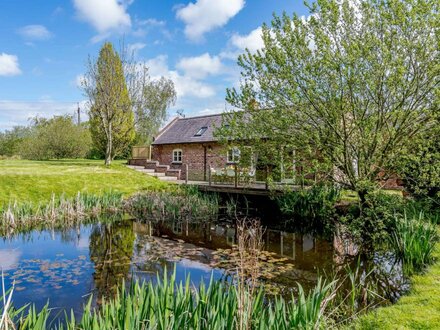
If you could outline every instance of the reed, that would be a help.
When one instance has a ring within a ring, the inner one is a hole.
[[[412,212],[412,216],[408,216],[405,212],[403,216],[396,215],[394,228],[389,239],[389,243],[398,258],[402,260],[405,272],[410,275],[415,272],[419,272],[434,261],[434,255],[435,245],[439,238],[438,235],[437,226],[428,219],[426,219],[424,213],[421,212],[417,215]]]
[[[15,202],[10,204],[5,208],[0,210],[0,234],[7,237],[13,233],[32,230],[38,228],[52,227],[56,225],[73,225],[82,222],[84,219],[100,215],[107,212],[112,213],[117,212],[122,210],[123,204],[122,194],[114,192],[106,192],[100,195],[92,195],[78,192],[74,198],[66,198],[63,194],[58,198],[53,194],[49,203],[45,204],[19,203]]]
[[[152,220],[157,221],[181,219],[190,220],[205,218],[211,218],[217,215],[219,207],[217,195],[206,195],[183,189],[173,192],[150,192],[138,194],[128,199],[125,203],[125,208],[128,213],[138,220]]]
[[[91,304],[91,300],[84,308],[83,316],[78,322],[73,315],[66,315],[67,322],[58,321],[50,325],[51,310],[46,306],[38,313],[32,305],[15,312],[12,307],[6,310],[10,318],[16,320],[15,324],[16,328],[25,330],[60,329],[107,330],[122,329],[159,329],[163,330],[184,329],[238,329],[240,320],[238,313],[238,298],[235,287],[225,282],[211,280],[207,285],[203,284],[196,288],[191,285],[190,276],[183,282],[176,283],[175,273],[169,277],[166,271],[163,277],[158,276],[156,283],[133,283],[128,289],[122,284],[115,298],[103,301],[100,308],[94,309]],[[267,297],[261,288],[255,295],[250,320],[253,329],[316,329],[323,321],[328,301],[331,299],[332,285],[319,281],[314,290],[307,295],[299,285],[299,295],[288,301],[281,297],[272,300]]]

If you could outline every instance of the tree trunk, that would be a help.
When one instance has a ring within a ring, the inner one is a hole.
[[[111,164],[112,158],[112,151],[113,147],[112,144],[112,140],[111,123],[109,126],[109,131],[107,143],[106,149],[105,160],[105,165],[108,166]]]

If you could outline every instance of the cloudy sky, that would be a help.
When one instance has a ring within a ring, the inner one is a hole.
[[[130,49],[135,52],[137,60],[147,62],[152,77],[167,76],[174,81],[178,95],[177,105],[170,110],[170,117],[182,108],[187,116],[219,112],[225,109],[225,88],[237,85],[239,77],[239,69],[236,64],[236,58],[246,47],[252,51],[261,48],[260,27],[263,22],[270,22],[273,13],[295,12],[302,16],[308,12],[300,0],[125,0],[0,0],[0,131],[21,124],[27,124],[29,118],[36,115],[47,116],[73,112],[78,102],[82,104],[85,99],[78,87],[88,56],[96,56],[103,42],[110,41],[116,44],[123,38]]]

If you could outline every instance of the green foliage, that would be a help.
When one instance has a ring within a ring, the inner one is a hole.
[[[440,118],[437,118],[437,121],[433,123],[434,127],[423,134],[418,138],[407,152],[402,153],[398,163],[396,170],[403,179],[405,187],[414,195],[420,198],[430,199],[436,207],[440,206]]]
[[[81,319],[76,321],[73,313],[65,324],[60,323],[55,327],[59,329],[109,330],[120,329],[161,329],[165,330],[178,329],[239,329],[238,304],[238,297],[236,287],[220,281],[211,280],[208,285],[202,284],[196,289],[191,284],[190,277],[184,282],[177,283],[174,272],[169,279],[166,270],[163,278],[157,277],[156,283],[133,283],[128,290],[123,283],[120,288],[115,299],[104,300],[99,309],[94,309],[91,304],[91,298],[85,307]],[[307,295],[299,284],[297,297],[292,295],[289,302],[280,296],[273,301],[269,300],[261,289],[252,297],[255,301],[251,317],[252,329],[316,329],[323,323],[327,305],[330,299],[334,283],[329,283],[319,280],[315,288]],[[20,316],[19,321],[20,329],[29,329],[40,330],[47,329],[48,320],[52,311],[46,307],[38,313],[34,307],[16,312],[9,310],[11,316]]]
[[[282,213],[288,217],[293,219],[295,224],[300,225],[308,224],[308,227],[324,224],[328,224],[334,217],[336,212],[335,207],[336,202],[340,199],[340,189],[333,186],[317,185],[307,189],[303,189],[296,191],[285,192],[283,195],[275,197]]]
[[[39,160],[70,158],[83,158],[88,155],[91,147],[91,138],[88,129],[83,125],[74,124],[72,116],[56,116],[50,119],[46,119],[34,118],[33,125],[29,128],[30,133],[23,139],[18,148],[18,153],[22,158]]]
[[[223,134],[225,138],[248,141],[265,139],[262,146],[267,148],[265,155],[275,155],[284,146],[291,146],[306,158],[317,159],[327,166],[329,176],[346,187],[364,194],[365,182],[374,183],[382,172],[389,173],[401,151],[408,147],[421,132],[432,129],[433,114],[438,108],[438,85],[440,69],[438,43],[439,2],[432,0],[381,1],[377,0],[359,1],[318,0],[310,6],[310,14],[307,19],[294,14],[292,18],[286,14],[274,17],[270,26],[263,25],[264,49],[253,54],[249,52],[240,56],[238,62],[242,71],[241,90],[231,89],[227,91],[227,101],[235,107],[246,111],[232,113],[228,115],[229,128]]]
[[[387,240],[389,233],[394,227],[396,214],[403,213],[405,205],[405,201],[401,196],[390,194],[378,190],[370,193],[365,196],[365,200],[362,209],[359,204],[351,204],[347,212],[338,218],[340,222],[347,226],[347,229],[353,237],[367,246],[380,246]]]
[[[114,49],[111,43],[106,42],[101,48],[98,59],[94,62],[90,60],[87,77],[83,82],[85,91],[89,98],[91,105],[89,114],[90,120],[90,128],[93,142],[95,147],[105,153],[105,162],[108,166],[115,157],[122,154],[128,150],[135,138],[134,121],[134,115],[132,110],[132,106],[125,78],[123,64],[119,55]]]
[[[134,112],[136,120],[136,144],[141,145],[147,145],[151,143],[153,138],[159,130],[161,126],[167,118],[167,111],[169,107],[175,104],[177,95],[172,80],[161,77],[161,79],[154,81],[148,80],[142,88],[140,96],[134,105]]]
[[[23,140],[27,138],[32,132],[32,128],[20,126],[17,126],[12,129],[4,132],[0,132],[0,155],[10,157],[18,155],[20,150],[20,145],[22,144]]]
[[[404,268],[407,274],[411,274],[415,272],[419,272],[432,263],[434,259],[434,255],[435,245],[438,240],[437,226],[426,219],[423,213],[420,213],[418,217],[410,217],[405,214],[403,216],[396,216],[394,228],[389,237],[389,242],[397,257],[403,261]]]

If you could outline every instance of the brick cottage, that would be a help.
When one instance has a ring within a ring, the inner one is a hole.
[[[229,149],[224,145],[220,144],[214,133],[217,128],[221,127],[223,119],[223,114],[210,115],[184,118],[176,117],[161,130],[155,138],[148,153],[145,148],[143,157],[133,158],[128,162],[132,165],[140,165],[157,173],[163,173],[167,176],[175,177],[184,181],[188,176],[188,180],[197,181],[207,181],[210,168],[212,173],[230,176],[234,176],[233,166],[238,160],[241,152],[237,149]],[[397,176],[393,176],[384,180],[382,172],[378,179],[381,186],[388,189],[402,189],[402,183]],[[304,169],[299,166],[293,170],[298,174],[303,174]],[[248,175],[255,176],[255,168],[250,170]],[[255,159],[253,167],[255,167],[259,160]],[[310,179],[306,174],[306,178]]]
[[[158,172],[162,171],[169,175],[174,175],[181,179],[185,179],[188,175],[188,180],[207,180],[209,168],[223,168],[226,166],[234,164],[238,156],[233,150],[227,150],[224,146],[220,145],[218,141],[214,136],[214,130],[222,125],[222,114],[216,114],[210,115],[186,118],[175,118],[159,132],[152,145],[151,157],[152,161],[147,162],[146,168],[153,168]],[[186,173],[186,164],[188,167],[188,173]]]

